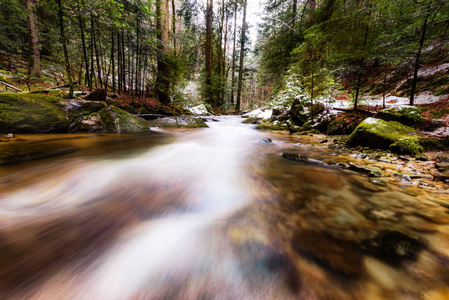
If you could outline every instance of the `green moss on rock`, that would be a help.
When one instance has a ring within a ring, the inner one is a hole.
[[[150,130],[148,122],[125,111],[113,106],[108,106],[87,116],[83,116],[76,119],[70,126],[70,131],[75,132],[116,132],[120,133],[129,132],[137,132],[148,131]]]
[[[387,121],[396,121],[408,126],[411,126],[417,128],[421,123],[425,119],[421,115],[421,111],[418,107],[410,106],[399,106],[397,107],[393,107],[379,111],[376,115],[375,118],[381,119]]]
[[[389,149],[392,151],[403,154],[409,154],[416,155],[422,153],[422,148],[419,143],[420,135],[412,128],[395,121],[386,121],[379,119],[371,118],[367,118],[359,125],[349,137],[347,145],[352,146],[364,146],[379,149]]]
[[[0,93],[0,132],[6,133],[10,132],[19,133],[35,133],[62,132],[66,131],[69,121],[66,116],[65,109],[60,103],[61,99],[56,97],[38,94],[24,93]]]

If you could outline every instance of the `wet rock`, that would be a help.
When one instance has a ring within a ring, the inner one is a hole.
[[[258,124],[262,123],[262,119],[260,118],[248,118],[243,121],[241,122],[244,124]]]
[[[438,181],[447,182],[449,181],[449,171],[446,171],[442,172],[436,172],[432,173],[434,181]]]
[[[260,143],[265,144],[271,144],[272,142],[272,140],[268,138],[265,138],[261,140]]]
[[[436,161],[439,162],[449,162],[449,157],[445,156],[438,155],[436,158]]]
[[[356,244],[350,240],[337,238],[332,236],[328,233],[309,230],[300,230],[302,231],[296,232],[292,240],[292,247],[296,252],[306,259],[320,266],[331,274],[343,276],[356,276],[362,273],[363,268],[361,256],[357,251]]]
[[[449,170],[449,162],[437,162],[439,163],[435,163],[435,168],[439,169],[438,170],[438,171],[443,172]]]
[[[427,156],[423,154],[415,156],[415,159],[418,161],[427,161],[429,160]]]
[[[321,167],[326,168],[334,169],[335,168],[319,160],[313,159],[308,158],[302,155],[294,153],[283,153],[282,156],[283,157],[287,159],[292,160],[299,162],[303,164]]]
[[[417,238],[409,236],[397,231],[392,231],[386,230],[377,232],[375,236],[371,238],[363,240],[359,243],[360,251],[363,253],[370,255],[390,264],[398,265],[405,261],[412,261],[416,260],[417,256],[422,250],[426,248],[426,243],[423,241]]]
[[[370,178],[369,181],[370,182],[375,185],[382,187],[386,187],[387,185],[387,184],[384,180],[376,178]]]
[[[150,126],[154,127],[167,128],[204,128],[208,127],[206,123],[200,119],[192,117],[186,116],[182,117],[167,117],[149,121],[150,125]]]
[[[8,138],[14,138],[14,134],[12,133],[10,133],[5,136]]]
[[[362,174],[366,175],[370,177],[381,177],[382,175],[382,170],[379,168],[371,166],[366,165],[360,166],[362,165],[357,165],[351,162],[349,164],[349,169]]]
[[[386,121],[379,119],[371,118],[367,118],[359,125],[349,137],[347,144],[349,146],[364,146],[379,149],[389,149],[397,153],[402,154],[418,155],[422,153],[422,148],[419,144],[419,139],[420,135],[412,128],[395,121]]]

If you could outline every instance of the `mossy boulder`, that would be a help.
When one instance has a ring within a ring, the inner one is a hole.
[[[107,106],[106,102],[98,101],[75,100],[67,100],[60,103],[65,107],[66,115],[70,121],[74,121],[77,118],[83,116],[90,115],[94,113],[99,111]]]
[[[288,128],[287,124],[279,122],[280,121],[275,121],[273,122],[263,122],[258,124],[256,128],[258,129],[269,130],[288,130]]]
[[[420,135],[412,128],[395,121],[386,121],[381,119],[371,118],[367,118],[359,125],[349,137],[347,144],[349,146],[362,146],[380,149],[388,149],[397,153],[415,155],[421,154],[423,150],[419,143]]]
[[[141,118],[135,116],[123,110],[113,106],[107,106],[98,111],[91,114],[78,117],[70,126],[70,132],[115,132],[119,133],[128,132],[134,132],[149,131],[150,129],[148,122]]]
[[[393,107],[379,111],[374,117],[380,119],[387,121],[396,121],[408,126],[415,127],[415,128],[420,126],[424,119],[421,115],[419,107],[409,106],[399,106],[397,107]]]
[[[185,116],[181,117],[170,117],[162,118],[154,120],[150,120],[149,122],[151,127],[170,128],[201,128],[208,127],[206,123],[202,120],[201,119],[188,116]]]
[[[24,93],[0,93],[0,133],[7,133],[11,132],[16,133],[37,133],[60,132],[66,132],[69,122],[66,114],[65,109],[60,103],[61,99],[56,97],[38,94]]]

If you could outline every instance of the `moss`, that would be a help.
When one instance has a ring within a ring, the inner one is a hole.
[[[401,154],[410,155],[416,156],[422,154],[423,150],[424,150],[422,146],[419,143],[418,139],[414,138],[402,138],[390,145],[390,150],[393,152]]]
[[[449,149],[449,137],[443,137],[439,138],[435,137],[424,137],[420,138],[420,145],[422,145],[425,151],[426,150],[445,150]]]
[[[408,126],[411,126],[416,128],[420,126],[424,119],[421,115],[421,109],[416,107],[410,106],[399,106],[381,110],[375,117],[387,121],[396,121]]]
[[[411,151],[412,154],[419,150],[419,140],[422,136],[417,133],[413,128],[404,125],[398,122],[392,121],[385,121],[380,119],[368,118],[359,125],[349,137],[347,145],[352,146],[364,146],[379,149],[389,149],[393,151],[399,151],[400,154],[403,151]],[[391,148],[389,146],[396,143],[397,144]],[[406,146],[407,142],[410,146]]]
[[[256,128],[258,129],[271,130],[287,130],[287,125],[274,121],[276,122],[270,123],[271,122],[266,122],[258,124]]]
[[[109,108],[113,111],[112,112],[116,114],[117,118],[116,123],[118,126],[118,132],[130,132],[143,131],[147,131],[150,129],[149,124],[147,121],[142,118],[138,117],[135,116],[128,112],[116,107],[112,106]]]
[[[60,103],[60,98],[45,95],[26,93],[2,93],[0,96],[0,132],[29,133],[62,132],[66,130],[69,122],[66,116],[64,107]]]
[[[260,122],[262,120],[259,118],[251,118],[247,116],[245,120],[240,123],[245,124],[256,124]]]

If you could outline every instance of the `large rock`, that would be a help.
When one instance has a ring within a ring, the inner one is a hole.
[[[66,115],[70,121],[74,121],[77,118],[82,116],[91,115],[91,114],[99,111],[107,106],[106,102],[100,101],[73,100],[66,101],[61,101],[61,104],[65,107]]]
[[[364,146],[379,149],[389,149],[397,153],[415,155],[422,153],[422,147],[419,143],[420,135],[412,128],[395,121],[385,121],[381,119],[371,118],[367,118],[359,125],[349,137],[347,145],[352,146]]]
[[[267,108],[260,108],[255,110],[254,110],[242,115],[242,117],[247,118],[256,118],[265,119],[269,119],[272,117],[273,109]]]
[[[211,115],[211,114],[208,110],[204,104],[200,104],[200,105],[193,107],[189,108],[189,110],[192,114],[197,115],[203,115],[201,116],[207,115]]]
[[[183,116],[181,117],[167,117],[149,121],[151,127],[170,128],[197,128],[208,127],[206,123],[202,120],[201,119],[188,116]]]
[[[96,101],[72,100],[64,100],[60,98],[46,95],[26,93],[2,93],[0,96],[0,133],[39,133],[62,132],[137,132],[149,130],[149,124],[143,119],[137,117],[114,106],[107,106],[106,102]]]
[[[422,117],[418,108],[413,106],[400,106],[396,107],[393,107],[379,111],[374,117],[380,119],[387,121],[396,121],[408,126],[417,127],[423,122],[424,118]]]
[[[22,93],[0,93],[0,133],[36,133],[59,132],[66,132],[69,122],[64,108],[60,103],[61,99],[56,97],[38,94]]]
[[[115,132],[119,133],[128,132],[134,132],[149,131],[150,129],[148,122],[142,118],[137,117],[125,111],[113,106],[107,106],[98,111],[91,114],[79,117],[70,125],[70,132]]]

